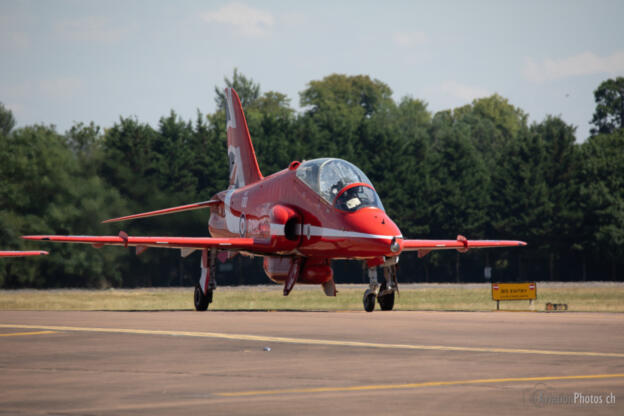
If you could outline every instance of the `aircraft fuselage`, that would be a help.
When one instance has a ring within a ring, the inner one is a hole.
[[[351,212],[339,209],[312,189],[295,174],[301,165],[294,161],[290,167],[244,187],[222,191],[212,198],[223,202],[211,207],[209,230],[213,237],[246,237],[265,242],[267,248],[257,253],[284,256],[303,256],[319,263],[341,258],[379,260],[400,254],[403,238],[399,229],[382,208],[374,206],[363,207]],[[282,268],[287,269],[291,259],[285,259]],[[275,268],[279,268],[278,260],[273,260]]]

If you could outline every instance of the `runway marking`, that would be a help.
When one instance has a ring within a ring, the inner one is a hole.
[[[233,392],[215,393],[216,396],[227,397],[235,397],[252,396],[306,393],[341,392],[351,392],[377,390],[406,389],[412,389],[424,387],[445,386],[500,383],[513,382],[556,381],[561,380],[586,380],[595,379],[624,378],[624,374],[598,374],[594,375],[559,376],[543,377],[527,377],[465,380],[424,382],[418,383],[374,385],[365,385],[345,387],[329,387],[262,390]]]
[[[470,352],[504,353],[511,354],[556,355],[567,356],[615,357],[624,359],[624,353],[617,353],[582,351],[568,351],[483,347],[466,347],[435,345],[392,344],[352,341],[281,337],[263,336],[243,334],[235,334],[211,332],[178,331],[166,330],[150,330],[114,328],[56,326],[13,324],[0,324],[0,328],[11,328],[34,329],[57,331],[66,331],[125,334],[156,335],[225,339],[231,340],[265,342],[329,346],[340,346],[370,348],[387,349],[422,350]]]
[[[48,334],[56,333],[56,331],[39,331],[35,332],[28,332],[12,333],[0,334],[0,337],[17,336],[37,335]]]

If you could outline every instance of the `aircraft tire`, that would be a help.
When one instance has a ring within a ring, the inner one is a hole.
[[[394,292],[387,294],[383,296],[378,297],[378,300],[381,310],[386,311],[392,310],[394,305],[395,296]]]
[[[375,297],[376,297],[374,292],[369,292],[368,290],[364,293],[363,302],[364,308],[366,312],[371,312],[374,310],[375,304]]]
[[[194,303],[196,311],[206,311],[210,302],[212,301],[212,291],[208,290],[207,294],[205,296],[199,284],[195,286],[194,299]]]

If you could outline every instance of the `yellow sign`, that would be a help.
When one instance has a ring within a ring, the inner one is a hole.
[[[492,299],[497,301],[502,300],[532,300],[536,299],[536,282],[525,282],[523,283],[492,283]]]

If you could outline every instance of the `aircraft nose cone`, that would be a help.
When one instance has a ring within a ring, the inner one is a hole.
[[[349,215],[347,220],[350,230],[362,234],[366,242],[366,250],[375,255],[398,255],[401,250],[401,233],[399,229],[396,225],[384,211],[380,209],[372,209],[364,208]]]

